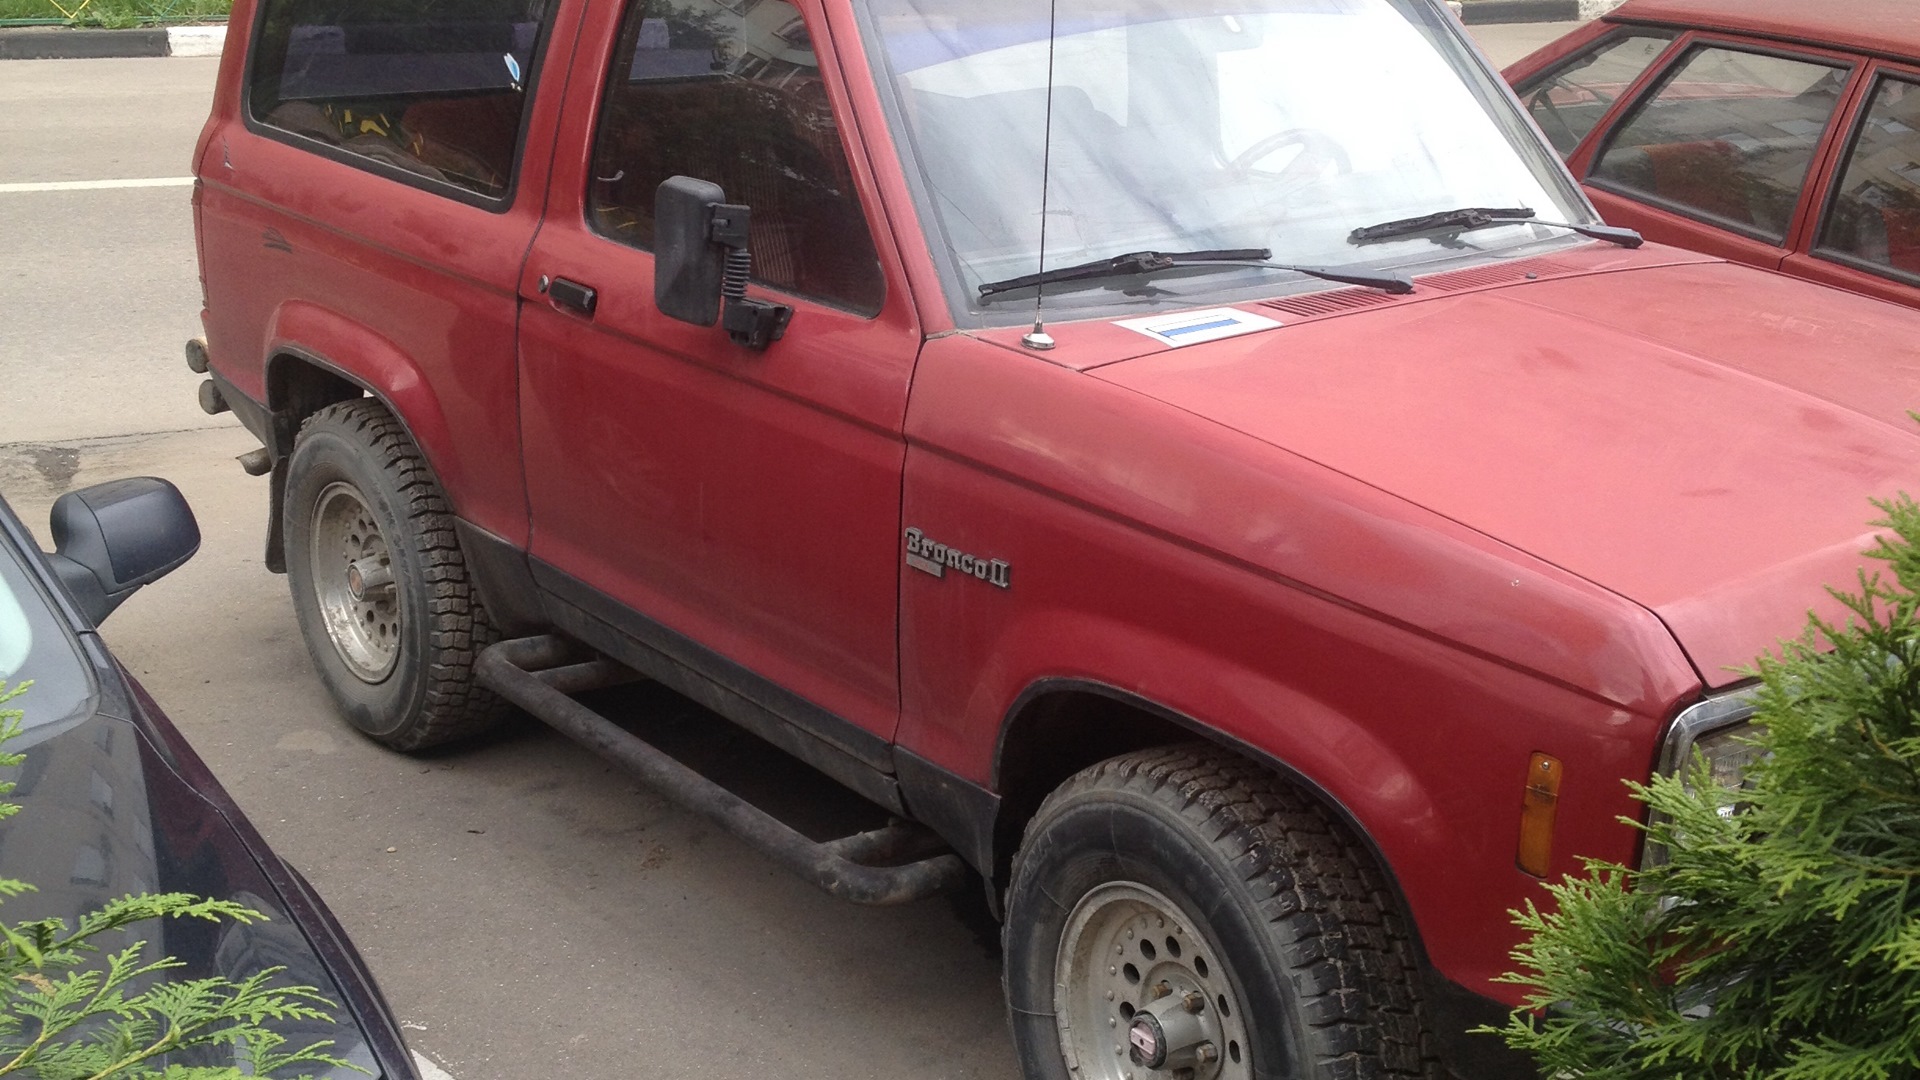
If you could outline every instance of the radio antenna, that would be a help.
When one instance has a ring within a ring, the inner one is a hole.
[[[1051,115],[1054,92],[1054,54],[1057,29],[1057,0],[1049,0],[1048,68],[1043,131],[1043,155],[1038,262],[1040,280],[1036,282],[1035,312],[1033,330],[1022,337],[1021,344],[1031,350],[1042,351],[1053,349],[1056,341],[1044,331],[1042,304],[1043,304],[1051,140]]]

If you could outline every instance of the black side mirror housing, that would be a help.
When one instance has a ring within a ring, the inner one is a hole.
[[[790,307],[746,297],[746,285],[752,271],[748,241],[752,211],[746,205],[726,204],[724,190],[718,185],[691,177],[675,176],[663,182],[655,193],[655,300],[666,316],[700,326],[712,326],[719,320],[733,342],[760,351],[782,337],[793,313]]]
[[[177,569],[197,552],[202,537],[191,509],[178,489],[166,479],[139,477],[105,483],[61,495],[52,508],[49,522],[56,552],[48,557],[55,572],[82,611],[96,626],[138,589]]]
[[[719,319],[724,260],[722,252],[710,241],[711,207],[725,202],[724,190],[717,184],[684,176],[674,176],[663,182],[656,191],[655,222],[655,304],[666,316],[700,326],[712,327]]]

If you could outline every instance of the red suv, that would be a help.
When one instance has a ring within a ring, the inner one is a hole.
[[[268,566],[286,572],[314,662],[351,724],[403,751],[473,733],[517,704],[635,770],[839,896],[897,903],[979,876],[1005,922],[1006,991],[1028,1077],[1489,1076],[1517,1067],[1465,1028],[1504,1014],[1512,910],[1585,858],[1640,859],[1626,784],[1700,752],[1738,761],[1744,666],[1860,565],[1870,501],[1920,480],[1920,314],[1609,230],[1443,6],[1433,0],[1239,0],[1223,6],[1023,0],[238,0],[195,187],[206,337],[188,348],[208,409],[231,409],[264,443],[244,464],[271,477]],[[687,771],[570,696],[636,674],[671,685],[892,811],[895,826],[817,844]]]

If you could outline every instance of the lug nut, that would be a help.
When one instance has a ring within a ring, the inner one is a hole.
[[[1217,1047],[1211,1042],[1204,1042],[1195,1047],[1195,1054],[1198,1061],[1204,1064],[1209,1064],[1218,1060],[1219,1054]]]
[[[1172,993],[1172,988],[1168,982],[1164,980],[1155,983],[1151,989],[1151,995],[1154,1000],[1166,997]]]
[[[1205,995],[1195,991],[1190,991],[1183,996],[1182,1005],[1187,1012],[1197,1014],[1205,1008],[1206,1002]]]

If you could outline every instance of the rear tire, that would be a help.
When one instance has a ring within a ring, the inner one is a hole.
[[[306,419],[289,462],[283,522],[288,576],[296,615],[320,678],[349,722],[369,737],[397,750],[413,751],[473,735],[497,725],[510,708],[505,701],[474,683],[472,667],[479,651],[498,638],[471,584],[446,500],[417,448],[385,406],[369,398],[333,404]]]
[[[1015,859],[1003,933],[1006,990],[1017,1051],[1027,1080],[1138,1080],[1185,1075],[1195,1080],[1251,1080],[1254,1076],[1345,1080],[1440,1076],[1438,1065],[1423,1053],[1414,949],[1377,868],[1327,812],[1262,768],[1211,746],[1180,746],[1128,754],[1089,768],[1069,780],[1042,804]]]

